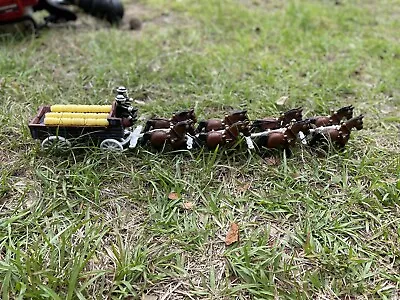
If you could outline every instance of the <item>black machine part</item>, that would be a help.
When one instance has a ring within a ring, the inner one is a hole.
[[[77,19],[77,18],[76,14],[66,8],[66,7],[59,3],[51,0],[39,0],[38,4],[32,8],[36,11],[44,10],[48,11],[50,15],[45,18],[46,22],[56,23],[66,21],[73,21]]]
[[[76,5],[82,9],[87,13],[93,16],[98,18],[105,19],[112,24],[118,24],[122,20],[124,13],[124,9],[122,4],[120,0],[70,0]]]
[[[124,13],[124,9],[122,4],[120,0],[68,0],[64,1],[52,0],[39,0],[39,3],[32,8],[36,11],[41,10],[45,10],[49,12],[50,16],[46,18],[46,22],[50,22],[55,23],[65,21],[73,21],[77,19],[76,14],[68,9],[67,9],[66,5],[72,5],[80,7],[85,12],[97,18],[106,20],[112,24],[119,24],[123,17]]]

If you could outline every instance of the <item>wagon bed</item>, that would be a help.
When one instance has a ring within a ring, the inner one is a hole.
[[[107,118],[109,125],[107,126],[74,126],[52,125],[45,125],[44,120],[46,113],[51,111],[51,105],[41,106],[39,109],[37,115],[33,118],[29,124],[29,128],[32,136],[35,139],[43,140],[51,136],[58,136],[67,139],[90,139],[97,142],[100,142],[106,139],[120,139],[124,137],[124,130],[121,118],[116,118],[115,115],[115,102]]]
[[[40,106],[36,116],[29,122],[29,129],[33,138],[42,141],[42,148],[45,149],[52,148],[56,142],[61,148],[69,148],[71,145],[71,141],[84,140],[93,142],[100,145],[101,148],[117,148],[118,150],[122,150],[122,144],[119,142],[124,140],[125,132],[121,118],[116,118],[115,113],[116,103],[114,102],[107,117],[108,125],[106,126],[88,126],[82,125],[76,126],[51,124],[53,125],[46,125],[44,121],[47,112],[51,112],[51,105]]]

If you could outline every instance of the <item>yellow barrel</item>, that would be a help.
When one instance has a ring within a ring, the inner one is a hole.
[[[45,117],[44,122],[45,125],[49,125],[68,126],[108,126],[109,124],[108,120],[106,119],[83,118],[53,118]]]
[[[79,113],[61,112],[49,112],[44,116],[47,118],[83,118],[98,119],[102,119],[107,118],[109,114],[107,113]]]
[[[82,113],[86,112],[95,113],[108,113],[111,111],[112,107],[111,105],[52,105],[50,109],[51,109],[51,112],[73,112]]]

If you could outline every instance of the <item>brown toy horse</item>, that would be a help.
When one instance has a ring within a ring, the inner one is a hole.
[[[186,110],[175,113],[173,115],[171,119],[161,118],[152,118],[148,120],[147,121],[145,126],[143,130],[143,132],[145,132],[156,129],[166,128],[170,128],[170,126],[186,120],[192,120],[194,124],[195,123],[197,122],[197,119],[194,112],[194,109],[189,109],[191,110]]]
[[[300,131],[306,134],[308,134],[310,130],[311,126],[311,120],[301,120],[287,126],[284,131],[277,130],[273,130],[262,135],[258,137],[255,142],[259,148],[282,149],[289,150],[289,147],[294,145],[297,139],[297,137]]]
[[[199,136],[199,139],[202,140],[209,149],[214,149],[218,146],[231,146],[237,141],[241,132],[245,136],[250,136],[249,125],[249,121],[239,121],[230,126],[226,126],[225,130],[213,131],[205,133],[201,133]]]
[[[248,121],[247,110],[240,110],[242,111],[237,111],[229,115],[225,115],[225,117],[223,120],[219,119],[213,119],[200,121],[196,131],[199,133],[203,131],[206,132],[221,130],[225,130],[225,126],[229,126],[234,124],[238,122]]]
[[[341,108],[336,111],[332,112],[333,113],[329,116],[321,116],[310,118],[313,124],[317,127],[333,125],[339,125],[343,119],[350,120],[353,116],[353,112],[354,108],[351,104],[350,106],[346,106]]]
[[[312,147],[325,142],[330,141],[337,146],[342,149],[347,143],[350,137],[351,130],[354,128],[358,130],[363,129],[363,119],[364,115],[360,115],[351,119],[341,123],[341,125],[338,125],[323,127],[319,129],[317,128],[308,144]]]
[[[191,120],[185,120],[177,123],[169,129],[162,128],[149,131],[144,133],[142,143],[144,144],[150,141],[150,144],[155,148],[160,150],[164,148],[166,145],[170,145],[173,150],[188,148],[188,133],[194,134],[193,121]]]
[[[255,120],[251,125],[251,132],[261,132],[263,131],[276,129],[284,127],[289,124],[292,120],[298,121],[302,119],[302,110],[303,110],[300,106],[299,108],[295,108],[287,111],[281,114],[279,118],[266,118]]]

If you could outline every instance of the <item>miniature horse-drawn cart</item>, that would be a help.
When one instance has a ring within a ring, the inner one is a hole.
[[[295,108],[281,114],[280,118],[266,118],[250,121],[245,110],[235,112],[222,119],[213,119],[200,122],[196,130],[195,125],[197,119],[193,109],[175,113],[172,118],[153,118],[147,121],[143,131],[141,125],[133,127],[137,120],[137,109],[131,106],[133,99],[129,98],[125,87],[119,87],[113,105],[49,105],[40,107],[38,113],[29,124],[30,131],[33,138],[41,140],[41,145],[44,150],[53,148],[64,150],[70,147],[72,142],[80,140],[88,140],[97,145],[103,150],[121,151],[125,148],[134,148],[139,144],[143,146],[149,144],[154,148],[159,150],[168,149],[176,150],[197,148],[203,146],[213,150],[219,147],[234,147],[242,138],[246,141],[248,148],[263,151],[262,149],[283,149],[288,151],[300,140],[302,144],[314,147],[319,144],[323,145],[324,141],[330,141],[342,149],[348,142],[352,128],[359,130],[363,128],[363,115],[353,117],[353,106],[347,106],[335,111],[329,116],[319,116],[302,120],[302,107]]]
[[[135,147],[137,143],[139,131],[142,129],[137,127],[135,131],[129,131],[125,129],[127,122],[126,118],[116,116],[116,105],[115,101],[112,105],[61,105],[43,106],[39,108],[37,115],[33,118],[29,124],[30,131],[33,138],[41,140],[41,147],[46,150],[53,148],[64,150],[70,148],[72,142],[79,140],[89,140],[98,145],[105,150],[117,150],[122,151],[125,146],[129,144],[130,148]],[[135,120],[131,120],[131,124]]]

